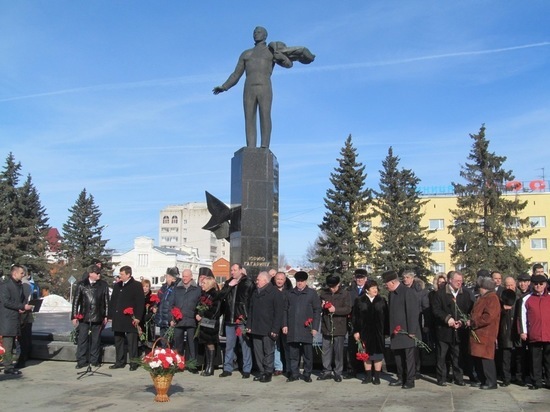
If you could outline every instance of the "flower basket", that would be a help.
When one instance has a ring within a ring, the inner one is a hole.
[[[168,394],[174,374],[178,372],[182,372],[185,368],[185,358],[175,351],[171,349],[168,343],[166,348],[156,348],[158,341],[167,339],[160,337],[154,341],[151,352],[137,361],[142,367],[150,373],[156,391],[156,395],[154,399],[157,402],[169,402]]]
[[[151,372],[151,376],[156,391],[156,395],[154,399],[155,402],[167,402],[170,400],[168,396],[168,392],[170,388],[173,377],[173,374],[161,375],[155,375]]]

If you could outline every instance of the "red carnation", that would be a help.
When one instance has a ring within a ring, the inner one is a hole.
[[[393,333],[394,334],[396,334],[400,333],[401,329],[401,326],[399,325],[397,325],[394,330]]]
[[[182,319],[183,317],[183,315],[180,309],[176,307],[173,307],[171,311],[172,316],[176,322]]]
[[[367,362],[369,359],[369,355],[366,353],[358,353],[360,352],[356,353],[356,359],[363,362]]]
[[[240,327],[237,327],[235,331],[235,335],[238,337],[242,336],[242,331]]]
[[[331,302],[327,302],[323,305],[323,309],[326,309],[327,310],[331,308],[332,306],[333,308],[333,304]]]
[[[150,299],[151,304],[156,304],[160,303],[160,299],[157,294],[153,294],[151,295],[149,301]]]
[[[128,307],[124,309],[123,312],[124,315],[128,315],[132,316],[134,315],[134,311],[133,307]]]
[[[82,320],[84,318],[83,314],[77,313],[79,314],[76,314],[74,318],[78,320]]]
[[[304,322],[304,326],[306,327],[310,327],[313,321],[313,318],[306,318],[308,319]]]

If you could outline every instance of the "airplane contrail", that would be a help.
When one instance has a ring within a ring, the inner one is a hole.
[[[12,97],[0,98],[0,102],[5,102],[50,96],[76,93],[83,92],[89,92],[107,90],[129,89],[149,87],[168,86],[176,84],[182,84],[208,82],[215,82],[217,77],[214,73],[209,75],[191,75],[179,77],[148,80],[135,82],[116,83],[91,86],[78,87],[74,88]],[[413,62],[458,57],[500,53],[531,48],[550,46],[550,42],[539,42],[530,44],[501,48],[475,51],[471,51],[447,53],[393,60],[373,62],[363,62],[333,65],[319,66],[309,66],[306,72],[317,71],[328,71],[343,70],[404,64]],[[297,71],[293,71],[276,72],[287,74],[303,72],[301,70]]]

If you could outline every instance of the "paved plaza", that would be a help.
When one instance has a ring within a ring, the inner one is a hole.
[[[165,403],[155,403],[152,381],[148,373],[142,369],[131,373],[128,367],[111,371],[106,364],[97,370],[113,376],[92,375],[78,380],[74,362],[44,361],[32,360],[23,371],[23,375],[16,377],[0,374],[0,393],[1,411],[88,411],[109,410],[132,411],[142,410],[175,411],[342,411],[350,410],[383,411],[548,411],[550,407],[550,390],[542,389],[535,391],[513,385],[506,388],[485,391],[474,388],[453,386],[439,387],[433,383],[433,378],[427,377],[417,381],[415,390],[388,387],[388,380],[394,375],[384,375],[380,386],[364,385],[356,379],[336,383],[332,381],[315,381],[308,383],[302,381],[287,383],[283,376],[274,377],[272,382],[266,384],[242,379],[238,372],[227,378],[218,378],[219,369],[213,377],[204,377],[186,372],[176,374],[169,394],[171,402]]]

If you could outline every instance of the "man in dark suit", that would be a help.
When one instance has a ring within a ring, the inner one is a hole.
[[[461,353],[461,349],[468,348],[467,343],[469,339],[468,331],[465,327],[461,314],[468,316],[470,313],[474,303],[469,293],[462,288],[463,278],[461,272],[453,271],[448,274],[448,284],[436,292],[432,302],[432,310],[436,327],[437,345],[437,365],[436,372],[438,386],[446,386],[447,373],[446,360],[448,351],[450,352],[453,370],[453,375],[455,383],[459,386],[464,386],[463,371],[460,365]]]
[[[391,382],[389,386],[400,386],[404,389],[410,389],[415,387],[415,375],[416,371],[415,362],[414,349],[416,345],[414,338],[421,338],[418,320],[419,316],[419,305],[415,292],[401,283],[395,271],[389,271],[382,274],[383,281],[389,292],[389,322],[391,337],[391,348],[394,354],[397,372],[397,381]]]
[[[352,308],[357,298],[365,294],[365,282],[366,284],[368,274],[366,270],[361,268],[354,271],[354,278],[351,285],[348,289],[350,298]],[[346,354],[347,372],[343,375],[344,379],[350,379],[355,378],[358,373],[363,371],[363,365],[358,362],[356,358],[357,345],[353,344],[347,346]],[[353,320],[349,317],[347,324],[348,342],[353,342],[352,329]]]
[[[142,318],[145,302],[143,290],[140,282],[136,281],[132,276],[132,270],[130,266],[123,266],[119,271],[120,281],[114,285],[109,307],[109,318],[112,319],[112,328],[114,333],[116,357],[115,364],[110,366],[110,369],[124,368],[127,361],[127,354],[130,358],[130,371],[135,371],[139,366],[131,360],[138,357],[138,332],[140,320]],[[130,307],[133,311],[133,315],[123,313],[129,310]]]
[[[274,350],[282,325],[283,303],[283,294],[275,286],[271,284],[269,274],[264,271],[259,273],[256,279],[256,289],[252,294],[250,301],[250,310],[247,331],[251,335],[252,339],[254,354],[260,375],[253,379],[263,383],[270,382],[274,371]]]
[[[28,311],[32,310],[33,306],[26,303],[22,285],[22,280],[25,275],[25,268],[20,265],[13,265],[10,271],[10,275],[7,279],[0,283],[0,336],[3,336],[3,345],[5,350],[4,359],[4,374],[18,375],[22,372],[15,368],[12,362],[12,353],[14,346],[16,336],[19,336],[21,331],[21,315]]]

